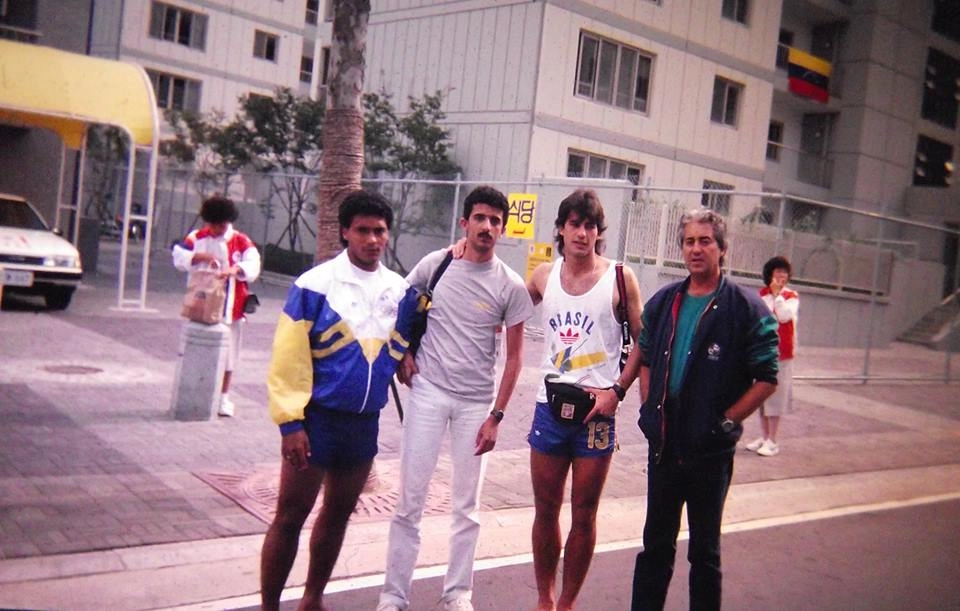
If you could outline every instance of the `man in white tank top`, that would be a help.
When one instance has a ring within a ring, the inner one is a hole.
[[[605,225],[603,208],[594,190],[578,189],[562,201],[555,222],[555,240],[562,259],[536,267],[526,286],[534,302],[541,304],[545,345],[541,374],[560,377],[555,381],[573,383],[592,389],[598,400],[582,423],[568,423],[557,418],[549,406],[543,384],[538,393],[535,414],[528,440],[531,446],[531,472],[535,501],[535,519],[532,532],[534,563],[538,592],[538,610],[571,609],[582,586],[593,555],[596,537],[596,513],[615,445],[615,418],[617,407],[639,372],[639,354],[633,350],[622,372],[618,369],[622,343],[621,328],[617,313],[620,298],[614,261],[600,256]],[[556,575],[561,549],[559,517],[567,474],[573,468],[571,496],[572,522],[565,547],[561,597],[555,598]],[[632,270],[624,266],[628,318],[633,339],[640,330],[642,306],[638,280]]]

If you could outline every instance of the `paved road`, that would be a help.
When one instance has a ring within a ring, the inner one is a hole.
[[[724,609],[775,609],[787,611],[875,611],[909,609],[916,611],[954,609],[960,605],[960,564],[956,560],[960,542],[960,499],[884,510],[879,509],[853,514],[727,533],[723,538],[724,586]],[[586,611],[629,609],[631,576],[635,549],[602,552],[595,557],[577,607]],[[536,602],[536,588],[531,565],[527,562],[477,571],[475,578],[475,608],[479,611],[532,609]],[[376,605],[379,586],[337,592],[326,597],[326,602],[336,611],[372,611]],[[686,609],[689,602],[686,590],[688,566],[685,560],[687,542],[678,543],[678,561],[667,603],[667,610]],[[432,608],[443,585],[441,576],[415,581],[411,609],[418,611]],[[298,600],[286,601],[281,608],[293,611]]]

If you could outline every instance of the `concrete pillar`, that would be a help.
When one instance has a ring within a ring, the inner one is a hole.
[[[181,351],[178,362],[171,405],[171,410],[176,420],[189,421],[210,420],[215,413],[221,398],[222,382],[225,369],[230,330],[225,324],[208,325],[188,321],[183,327],[181,339]]]

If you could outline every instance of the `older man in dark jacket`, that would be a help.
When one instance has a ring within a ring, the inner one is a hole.
[[[690,562],[690,609],[719,609],[721,600],[720,531],[724,501],[732,478],[734,449],[742,431],[741,423],[775,390],[777,381],[777,323],[756,293],[740,288],[720,273],[727,247],[723,217],[705,208],[683,214],[677,233],[689,275],[687,279],[662,288],[646,304],[639,344],[642,355],[640,381],[642,404],[639,424],[649,443],[647,515],[643,533],[644,550],[637,555],[633,586],[632,610],[662,609],[672,575],[682,509],[686,502],[690,537],[688,558]]]

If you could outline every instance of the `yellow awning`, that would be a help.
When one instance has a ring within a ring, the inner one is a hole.
[[[125,128],[138,146],[152,146],[157,112],[151,86],[144,70],[133,64],[72,53],[48,47],[0,40],[0,122],[19,126],[46,128],[58,133],[68,148],[80,149],[86,124],[99,123]]]

